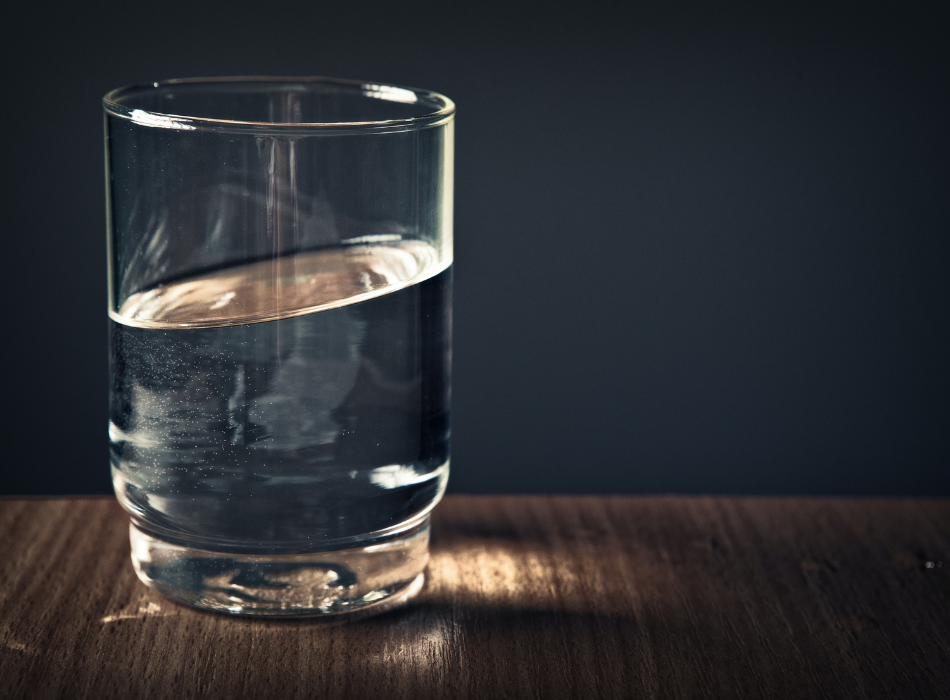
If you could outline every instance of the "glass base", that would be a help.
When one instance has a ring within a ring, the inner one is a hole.
[[[264,555],[214,552],[166,542],[142,530],[133,522],[130,527],[132,561],[138,577],[146,584],[172,600],[194,607],[237,615],[276,617],[314,617],[361,611],[374,614],[401,605],[422,588],[428,556],[429,521],[427,517],[412,529],[384,540],[374,539],[371,544],[339,550],[287,555]]]

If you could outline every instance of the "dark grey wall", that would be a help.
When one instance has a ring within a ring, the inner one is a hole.
[[[175,3],[21,8],[5,22],[2,187],[4,289],[3,493],[77,493],[108,491],[106,435],[105,255],[100,96],[114,86],[169,77],[239,74],[328,75],[423,86],[457,100],[456,316],[453,490],[475,492],[637,492],[950,494],[948,378],[950,246],[950,78],[947,3],[882,6],[843,3],[729,5],[656,3],[636,10],[589,3],[527,7],[470,3],[470,7],[272,2],[249,4]]]

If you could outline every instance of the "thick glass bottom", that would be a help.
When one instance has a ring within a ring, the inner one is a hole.
[[[332,551],[322,551],[304,554],[256,554],[215,552],[167,542],[142,530],[133,521],[130,532],[133,565],[138,577],[146,584],[172,600],[194,607],[237,615],[277,617],[312,617],[356,612],[375,613],[385,611],[404,603],[421,589],[428,557],[429,521],[427,516],[415,527],[385,540],[374,539],[371,544]]]

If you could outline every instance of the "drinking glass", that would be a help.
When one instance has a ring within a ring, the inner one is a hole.
[[[454,104],[440,94],[418,89],[332,79],[245,77],[175,80],[113,90],[104,97],[107,192],[111,468],[116,497],[131,517],[132,561],[140,580],[178,602],[243,615],[319,615],[392,607],[419,591],[428,557],[429,513],[445,491],[449,466],[453,153]]]

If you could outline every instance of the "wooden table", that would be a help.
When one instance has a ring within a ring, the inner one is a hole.
[[[0,500],[0,697],[61,698],[318,698],[473,698],[644,697],[659,698],[950,697],[950,501],[705,498],[481,497],[448,497],[435,511],[431,559],[423,592],[404,609],[353,622],[255,621],[200,612],[171,603],[138,582],[129,563],[126,517],[111,498]]]

